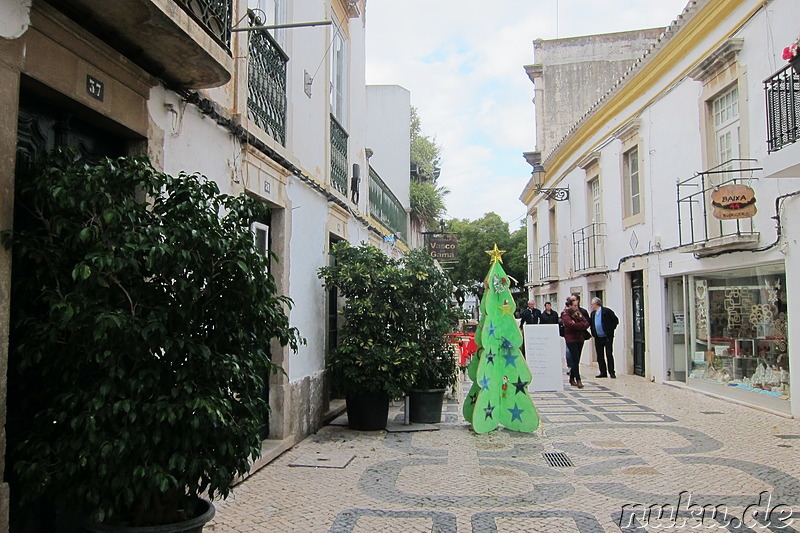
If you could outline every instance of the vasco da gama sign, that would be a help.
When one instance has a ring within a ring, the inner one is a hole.
[[[755,193],[751,187],[739,184],[721,186],[713,191],[711,195],[713,212],[712,213],[715,218],[723,220],[749,218],[754,216],[757,211]]]
[[[443,262],[457,262],[457,246],[458,242],[456,236],[452,234],[428,234],[426,239],[427,251],[432,258]]]

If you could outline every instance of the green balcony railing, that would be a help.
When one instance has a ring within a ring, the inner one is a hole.
[[[380,177],[376,171],[370,166],[369,169],[369,212],[371,216],[380,222],[389,229],[399,238],[405,241],[407,236],[408,220],[407,213],[398,199]]]
[[[249,39],[248,82],[248,115],[260,127],[282,145],[286,145],[287,76],[287,63],[289,58],[270,34],[266,31],[251,31]],[[262,25],[261,21],[250,12],[250,26]]]
[[[330,120],[331,150],[331,168],[330,177],[333,187],[347,197],[348,191],[348,160],[347,156],[348,148],[348,134],[332,114]]]
[[[189,14],[221,45],[230,52],[230,43],[232,20],[232,0],[174,0]]]

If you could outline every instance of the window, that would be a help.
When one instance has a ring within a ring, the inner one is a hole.
[[[339,21],[334,17],[334,34],[331,46],[331,70],[330,97],[331,113],[343,126],[347,127],[345,117],[346,77],[346,69],[347,65],[346,56],[346,44]]]
[[[285,0],[248,0],[248,8],[253,10],[264,25],[269,25],[282,24],[286,22],[285,11]],[[285,30],[267,30],[270,34],[278,43],[281,47],[285,49],[285,43],[286,39]]]
[[[623,177],[625,192],[625,209],[624,213],[625,217],[631,217],[642,213],[642,201],[639,166],[639,154],[638,145],[630,150],[624,153],[623,158]]]
[[[254,245],[256,250],[263,255],[267,255],[269,251],[269,226],[255,221],[251,226],[251,230],[254,235]]]
[[[739,96],[738,86],[735,86],[711,101],[711,110],[715,135],[715,142],[716,164],[731,166],[731,160],[740,158]]]
[[[595,177],[588,182],[588,198],[589,202],[588,209],[589,219],[591,223],[600,223],[602,220],[601,207],[600,188],[599,177]]]

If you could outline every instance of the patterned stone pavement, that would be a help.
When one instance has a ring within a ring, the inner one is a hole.
[[[460,402],[447,403],[439,431],[410,433],[356,432],[340,426],[326,426],[235,488],[229,500],[217,503],[217,517],[205,527],[207,532],[534,532],[618,532],[671,530],[800,532],[800,422],[677,388],[651,383],[639,377],[621,376],[617,379],[585,380],[586,388],[531,395],[542,417],[542,425],[534,435],[501,430],[481,435],[474,434],[460,416]],[[355,456],[344,469],[288,466],[308,454]],[[563,453],[573,466],[551,466],[543,453]],[[397,406],[390,415],[403,419]],[[584,375],[594,375],[594,370],[586,366]]]

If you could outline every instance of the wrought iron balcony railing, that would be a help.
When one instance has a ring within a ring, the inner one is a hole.
[[[370,165],[369,170],[369,213],[390,230],[399,238],[405,241],[407,236],[408,218],[407,213],[400,202],[391,190],[380,177],[376,171]]]
[[[594,223],[573,232],[573,257],[574,269],[576,272],[580,271],[605,267],[604,245],[605,233],[605,223]]]
[[[768,152],[773,152],[800,140],[800,76],[791,66],[787,65],[769,78],[764,81],[767,111],[767,136]]]
[[[227,50],[230,51],[230,43],[232,20],[232,0],[174,0],[205,29],[208,34]]]
[[[755,166],[756,159],[733,159],[704,172],[700,172],[685,180],[677,183],[678,221],[679,237],[681,246],[705,243],[714,239],[729,237],[752,238],[757,240],[759,234],[754,230],[752,218],[722,220],[712,217],[711,197],[713,190],[723,185],[748,184],[755,179],[753,173],[762,169]]]
[[[330,177],[332,186],[347,197],[348,191],[348,134],[332,114],[330,120],[331,150],[331,162]]]
[[[542,281],[548,280],[554,278],[557,274],[557,243],[554,242],[550,242],[539,248],[539,280]]]
[[[289,58],[270,34],[266,31],[249,31],[248,78],[248,115],[260,127],[282,145],[286,145],[287,74],[287,63]],[[259,26],[263,23],[250,13],[250,26]]]

